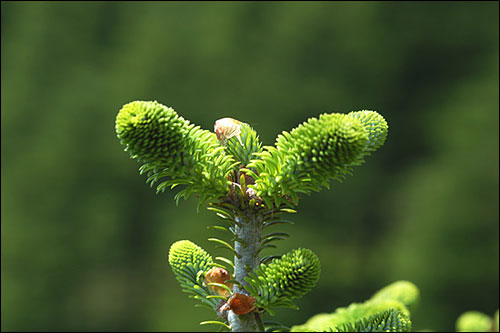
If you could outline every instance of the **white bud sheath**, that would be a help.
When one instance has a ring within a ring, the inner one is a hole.
[[[225,117],[216,121],[214,127],[214,131],[217,137],[221,144],[225,146],[227,142],[227,140],[234,136],[240,137],[241,131],[241,122],[232,118]]]

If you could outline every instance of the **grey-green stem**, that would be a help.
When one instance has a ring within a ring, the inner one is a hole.
[[[235,266],[234,271],[234,278],[244,286],[247,285],[244,279],[249,273],[258,267],[260,261],[259,250],[261,244],[262,222],[262,217],[257,214],[246,213],[236,217],[236,221],[240,226],[236,225],[235,230],[236,236],[242,240],[244,244],[235,240],[235,251],[241,258],[235,256],[234,261]],[[253,312],[243,315],[237,315],[229,310],[228,317],[229,324],[233,332],[256,332],[262,325],[262,321],[257,325],[256,318],[260,320],[260,316],[256,317]],[[241,288],[237,285],[234,285],[233,292],[237,292],[243,294],[249,294],[246,290]]]

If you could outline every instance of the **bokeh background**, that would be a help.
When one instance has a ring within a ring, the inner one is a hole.
[[[274,319],[289,325],[304,323],[310,316],[369,298],[378,289],[398,279],[412,280],[421,290],[421,303],[413,314],[414,329],[453,330],[456,318],[465,310],[479,310],[491,315],[499,306],[499,2],[78,2],[1,2],[1,331],[84,331],[199,331],[214,328],[197,324],[215,317],[207,310],[192,307],[195,303],[182,293],[167,263],[168,248],[175,240],[190,239],[216,255],[228,255],[207,241],[207,227],[218,220],[206,209],[197,213],[195,198],[174,205],[174,190],[157,196],[120,145],[114,130],[115,117],[122,105],[134,100],[158,100],[201,127],[212,130],[214,121],[228,115],[253,125],[268,146],[280,132],[321,113],[371,109],[384,114],[391,128],[385,145],[349,178],[327,190],[302,198],[293,225],[282,228],[293,236],[270,255],[301,247],[311,248],[321,258],[322,272],[318,287],[298,302],[301,311],[282,309]]]

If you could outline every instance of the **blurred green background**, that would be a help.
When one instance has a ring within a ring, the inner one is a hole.
[[[393,281],[407,278],[421,289],[421,304],[413,314],[414,329],[453,330],[456,318],[465,310],[478,310],[492,315],[499,305],[499,2],[26,2],[1,2],[1,260],[1,327],[3,331],[67,331],[86,330],[125,331],[198,331],[214,328],[198,326],[198,322],[214,318],[208,310],[193,308],[194,302],[183,295],[167,263],[168,248],[175,240],[190,239],[216,255],[228,255],[207,241],[207,226],[217,221],[206,209],[197,214],[195,198],[174,206],[174,190],[158,196],[138,173],[139,164],[128,158],[115,135],[114,120],[122,105],[134,100],[158,100],[201,127],[212,130],[214,121],[228,115],[251,124],[269,146],[282,130],[289,130],[308,118],[322,113],[369,109],[382,113],[390,125],[387,143],[342,183],[333,184],[333,188],[302,198],[293,225],[282,228],[293,236],[270,255],[299,247],[311,248],[323,262],[319,286],[298,302],[301,311],[282,309],[274,319],[289,325],[300,324],[314,314],[368,299],[376,290]]]

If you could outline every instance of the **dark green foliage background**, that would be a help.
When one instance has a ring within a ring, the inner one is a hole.
[[[460,312],[473,309],[492,314],[499,306],[499,154],[499,32],[498,2],[184,2],[1,2],[1,140],[2,144],[1,185],[1,330],[27,330],[200,331],[199,321],[212,319],[208,310],[198,309],[182,293],[167,263],[168,248],[175,240],[190,239],[215,255],[229,254],[208,243],[206,226],[215,223],[215,217],[206,210],[196,214],[194,198],[175,207],[172,190],[157,196],[137,171],[139,165],[123,152],[113,128],[116,115],[122,105],[136,99],[155,100],[175,108],[183,117],[209,130],[216,119],[229,116],[252,124],[265,144],[273,144],[276,135],[319,113],[371,109],[379,111],[390,125],[387,143],[342,184],[301,199],[295,225],[282,228],[293,236],[281,244],[279,254],[299,246],[313,249],[323,264],[319,285],[298,303],[302,311],[280,310],[275,318],[289,325],[302,323],[314,314],[368,299],[379,288],[398,279],[412,280],[421,290],[422,300],[413,316],[415,329],[451,330]]]

